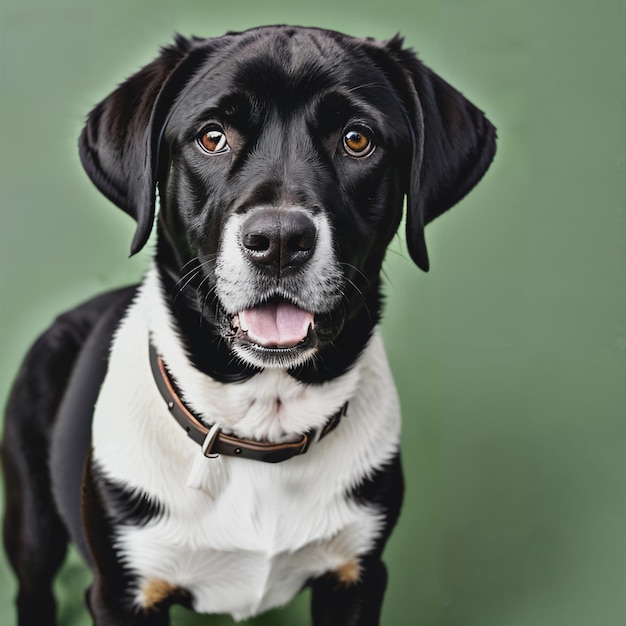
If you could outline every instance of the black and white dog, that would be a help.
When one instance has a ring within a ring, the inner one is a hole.
[[[157,189],[159,201],[155,258],[141,285],[107,293],[64,314],[38,339],[26,358],[9,399],[2,453],[6,489],[5,546],[19,581],[19,624],[44,626],[56,623],[51,583],[72,539],[93,569],[94,580],[86,599],[97,625],[167,625],[169,606],[176,601],[204,613],[227,613],[240,620],[287,602],[306,585],[311,586],[314,625],[377,625],[387,576],[380,555],[400,512],[403,488],[399,456],[400,419],[398,401],[377,326],[381,308],[380,273],[385,251],[401,222],[403,201],[407,196],[407,242],[411,257],[422,270],[429,269],[423,226],[460,200],[482,178],[495,153],[495,130],[478,109],[420,62],[398,37],[384,43],[323,30],[280,26],[259,28],[214,39],[179,39],[92,110],[79,142],[83,166],[98,190],[138,222],[131,253],[145,246],[154,224]]]

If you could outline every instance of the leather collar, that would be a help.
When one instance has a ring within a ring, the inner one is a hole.
[[[180,396],[175,383],[170,376],[163,360],[152,343],[150,341],[150,365],[156,385],[171,414],[186,432],[190,438],[200,445],[205,456],[211,458],[221,455],[237,457],[272,463],[284,461],[307,452],[311,444],[318,441],[333,430],[347,411],[347,401],[320,429],[312,429],[303,434],[295,441],[278,443],[245,439],[222,433],[218,424],[208,427],[185,405]]]

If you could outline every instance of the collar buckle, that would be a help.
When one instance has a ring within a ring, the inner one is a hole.
[[[219,424],[214,424],[209,430],[201,446],[203,455],[207,458],[213,459],[219,457],[219,453],[213,453],[212,450],[218,436],[221,430]]]

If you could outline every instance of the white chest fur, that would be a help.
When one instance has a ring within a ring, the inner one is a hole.
[[[152,272],[115,337],[108,371],[96,408],[93,430],[94,459],[108,476],[143,491],[163,504],[167,514],[140,527],[121,527],[115,537],[122,556],[138,575],[137,604],[147,604],[146,589],[155,581],[191,591],[195,611],[224,612],[241,619],[288,601],[308,579],[342,567],[368,551],[378,532],[381,517],[375,509],[344,498],[348,491],[392,458],[398,448],[400,419],[397,398],[380,338],[375,334],[354,368],[338,379],[321,385],[303,385],[279,370],[268,370],[241,384],[219,384],[194,370],[184,355],[169,316],[159,298],[156,274]],[[331,434],[311,447],[307,454],[276,465],[234,458],[204,459],[199,448],[170,416],[152,380],[147,356],[149,333],[185,393],[185,401],[210,423],[219,422],[239,436],[278,440],[320,425],[348,400],[348,414]]]

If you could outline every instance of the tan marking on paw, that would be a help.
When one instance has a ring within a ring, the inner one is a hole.
[[[147,610],[154,608],[165,600],[174,593],[178,591],[178,587],[173,585],[166,581],[161,579],[152,579],[145,582],[142,586],[143,598],[142,607]]]
[[[347,562],[334,572],[337,578],[341,584],[348,586],[355,584],[360,581],[361,571],[360,563],[356,559]]]

